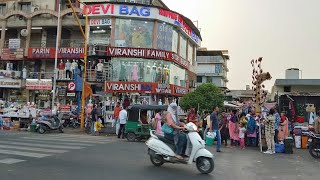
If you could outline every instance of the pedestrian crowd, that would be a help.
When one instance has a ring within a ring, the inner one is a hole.
[[[221,153],[221,145],[223,144],[227,147],[233,148],[238,147],[242,150],[247,146],[251,146],[253,147],[258,146],[259,140],[259,126],[261,125],[264,131],[264,138],[267,145],[267,149],[266,154],[275,154],[275,144],[282,143],[287,138],[289,134],[289,130],[288,126],[289,122],[287,117],[285,116],[285,112],[282,112],[280,116],[276,109],[270,109],[266,117],[264,118],[256,115],[255,111],[251,110],[247,114],[238,110],[233,110],[228,113],[223,111],[219,114],[219,108],[216,106],[210,114],[208,110],[204,112],[202,118],[202,123],[199,121],[202,125],[203,139],[206,139],[207,132],[213,132],[217,141],[216,151]],[[227,143],[230,138],[230,144]],[[261,124],[260,125],[259,120],[261,120]]]

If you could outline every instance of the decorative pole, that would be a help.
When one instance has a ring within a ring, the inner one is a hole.
[[[267,91],[264,90],[265,86],[263,83],[264,81],[269,80],[272,78],[269,72],[263,72],[261,65],[262,59],[262,57],[261,57],[256,60],[251,60],[251,64],[253,69],[252,76],[252,82],[253,86],[252,88],[254,92],[254,98],[252,99],[255,103],[255,111],[257,116],[259,116],[259,124],[260,122],[259,131],[260,151],[262,152],[261,130],[261,116],[260,116],[262,112],[261,105],[265,102],[267,94]]]

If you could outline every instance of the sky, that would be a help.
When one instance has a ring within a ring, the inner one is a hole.
[[[201,29],[201,35],[203,39],[201,47],[206,47],[210,50],[229,50],[230,60],[228,64],[229,71],[228,76],[229,81],[227,85],[228,89],[245,89],[245,85],[251,85],[252,68],[250,62],[253,59],[263,57],[262,68],[265,72],[270,72],[273,79],[265,83],[267,91],[272,89],[275,79],[285,79],[285,70],[289,68],[299,68],[302,72],[302,79],[320,79],[320,61],[319,57],[320,49],[320,0],[162,0],[169,8],[182,14],[194,21],[198,20],[198,24]]]

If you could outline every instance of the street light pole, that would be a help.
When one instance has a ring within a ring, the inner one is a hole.
[[[60,20],[61,22],[61,0],[59,0],[58,5],[58,19],[57,30],[56,43],[55,56],[54,73],[53,83],[52,98],[52,107],[51,107],[53,111],[56,94],[56,88],[57,74],[58,76],[57,70],[58,54],[59,48],[58,50],[59,46],[59,41],[58,41],[60,33],[61,25]]]

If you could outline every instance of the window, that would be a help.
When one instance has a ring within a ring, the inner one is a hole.
[[[151,21],[132,20],[130,19],[116,19],[115,36],[115,45],[118,47],[125,47],[146,48],[152,48],[153,42],[153,24],[155,24]]]
[[[284,92],[291,92],[291,86],[284,86]]]
[[[202,76],[197,76],[197,81],[198,83],[202,83]]]
[[[24,12],[31,12],[31,2],[24,2],[19,4],[20,6],[20,10]]]
[[[216,64],[215,67],[215,73],[222,73],[222,65],[220,64]]]
[[[207,77],[207,83],[212,83],[212,77]]]
[[[6,4],[0,4],[0,14],[5,14],[6,12]]]

